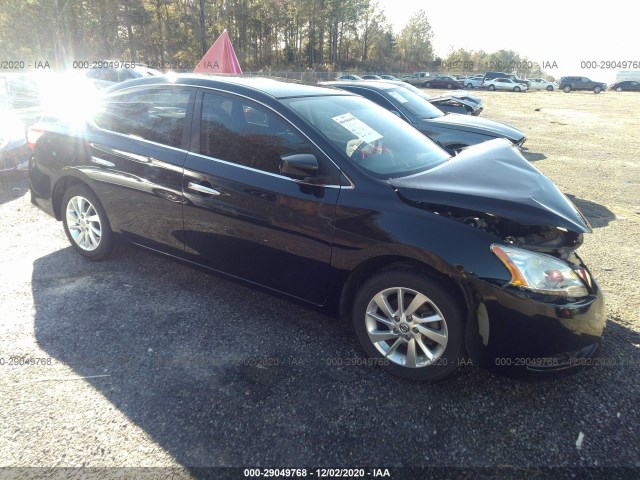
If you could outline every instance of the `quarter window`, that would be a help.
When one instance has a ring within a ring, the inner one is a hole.
[[[186,113],[191,93],[188,89],[171,88],[173,89],[152,89],[138,90],[106,98],[103,110],[95,117],[95,123],[101,128],[133,137],[137,137],[181,149]]]

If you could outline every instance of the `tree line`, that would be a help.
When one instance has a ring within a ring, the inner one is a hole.
[[[156,66],[164,69],[191,70],[222,31],[227,28],[243,71],[288,70],[395,72],[442,69],[456,73],[481,71],[492,58],[496,62],[524,60],[515,52],[504,50],[495,53],[456,51],[443,58],[436,57],[433,50],[433,32],[424,9],[416,12],[400,32],[395,34],[377,2],[369,0],[3,0],[0,6],[0,59],[47,61],[58,68],[71,66],[74,61],[119,60]],[[473,58],[478,64],[461,62]],[[447,69],[447,65],[460,68]]]

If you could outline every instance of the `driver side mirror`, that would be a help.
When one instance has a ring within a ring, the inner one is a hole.
[[[280,170],[281,174],[297,180],[308,180],[311,178],[316,178],[318,174],[318,162],[316,157],[312,154],[291,154],[293,155],[283,156],[281,158]]]

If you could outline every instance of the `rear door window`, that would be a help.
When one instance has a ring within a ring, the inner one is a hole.
[[[178,148],[183,148],[183,134],[187,109],[193,90],[186,88],[155,88],[153,89],[140,89],[110,96],[105,99],[103,109],[94,119],[96,125],[103,129],[143,139]]]

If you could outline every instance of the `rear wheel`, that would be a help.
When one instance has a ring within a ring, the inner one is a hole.
[[[429,82],[425,82],[424,86],[428,88],[431,88],[431,83]]]
[[[470,89],[474,88],[473,87],[473,84],[471,83],[467,83],[466,87]]]
[[[616,87],[615,91],[620,92],[622,91],[622,88],[620,87]]]
[[[488,90],[493,91],[495,91],[496,87],[495,89],[495,86],[492,84],[488,86]]]
[[[463,314],[453,298],[433,280],[425,275],[413,270],[393,270],[377,275],[362,285],[355,299],[352,315],[354,329],[362,347],[367,354],[386,370],[401,377],[425,381],[443,378],[455,370],[463,350]]]
[[[102,260],[108,257],[112,250],[114,243],[114,238],[105,212],[95,194],[87,187],[83,185],[74,185],[65,192],[62,201],[62,213],[64,230],[73,248],[84,257],[91,260]]]
[[[446,88],[449,89],[451,89],[453,87],[451,83],[448,83]]]

